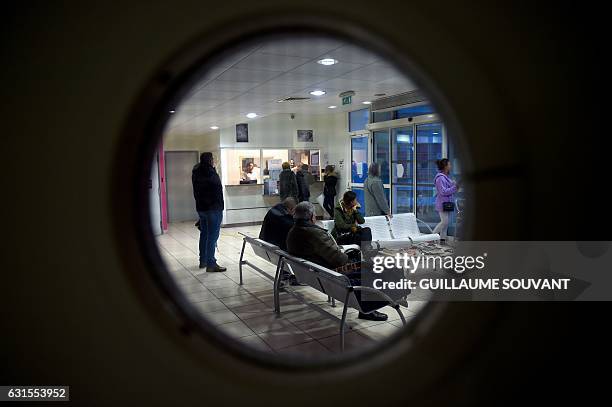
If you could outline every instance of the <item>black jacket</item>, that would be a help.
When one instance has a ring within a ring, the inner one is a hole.
[[[336,190],[336,186],[338,181],[338,177],[333,173],[329,174],[324,176],[324,195],[330,196],[334,197],[337,193]]]
[[[259,236],[259,238],[277,246],[283,250],[287,250],[286,239],[290,229],[293,227],[294,223],[293,217],[287,210],[283,204],[279,203],[270,209],[265,216],[262,225]]]
[[[213,166],[200,164],[195,165],[192,171],[192,179],[193,191],[196,202],[196,209],[198,212],[212,210],[223,210],[224,208],[223,191],[221,181],[216,171]]]
[[[299,202],[305,201],[309,201],[310,195],[309,185],[307,180],[306,173],[301,170],[296,173],[296,178],[298,190],[298,198]]]
[[[289,169],[285,169],[280,172],[279,178],[279,192],[281,200],[282,200],[288,197],[292,197],[298,200],[298,188],[295,174]]]

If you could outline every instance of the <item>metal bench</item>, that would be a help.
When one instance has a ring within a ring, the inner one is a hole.
[[[335,300],[341,301],[344,305],[342,316],[340,320],[340,333],[341,349],[344,350],[344,330],[347,311],[349,307],[364,313],[370,313],[376,310],[365,311],[356,296],[357,292],[368,293],[386,304],[378,308],[388,305],[395,309],[405,326],[406,321],[399,307],[399,303],[381,291],[371,287],[361,286],[352,286],[348,277],[344,275],[301,258],[293,256],[274,245],[257,238],[240,233],[243,237],[243,243],[239,262],[240,284],[243,284],[242,270],[244,265],[248,265],[266,277],[271,278],[267,273],[257,266],[244,258],[245,247],[248,242],[257,256],[275,265],[276,267],[274,278],[274,311],[280,315],[280,285],[282,270],[287,270],[292,272],[300,283],[305,284],[328,296],[328,303],[331,299],[332,306],[335,306]],[[321,311],[331,317],[337,319],[337,317],[316,306]]]
[[[254,269],[264,276],[272,280],[275,280],[273,278],[256,265],[244,258],[244,253],[247,242],[249,243],[256,255],[264,260],[276,265],[277,269],[275,274],[279,272],[281,265],[281,258],[276,252],[281,250],[278,246],[271,244],[263,240],[249,236],[243,233],[239,233],[243,236],[243,243],[240,255],[239,263],[240,285],[243,285],[243,265],[247,265]]]
[[[345,322],[348,308],[353,308],[363,313],[370,313],[387,305],[395,309],[405,326],[406,322],[400,309],[398,300],[394,300],[380,290],[365,286],[353,286],[347,276],[298,257],[292,256],[285,252],[279,251],[281,265],[278,267],[289,266],[299,281],[306,284],[331,298],[344,303],[342,317],[340,321],[340,338],[342,351],[344,351]],[[364,310],[361,303],[358,299],[356,293],[358,292],[367,293],[374,297],[376,301],[386,302],[385,304],[368,311]],[[274,294],[274,302],[275,312],[280,313],[280,300],[278,290],[278,282],[280,278],[279,268],[277,268],[277,274],[275,279]]]

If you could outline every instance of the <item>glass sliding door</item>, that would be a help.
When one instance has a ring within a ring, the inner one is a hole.
[[[428,123],[424,124],[416,125],[416,216],[428,224],[433,228],[440,220],[439,216],[435,209],[435,198],[436,192],[434,182],[434,178],[438,171],[436,161],[443,158],[443,144],[442,123]]]
[[[391,160],[391,148],[389,134],[389,130],[373,131],[373,162],[379,163],[381,172],[380,176],[383,183],[385,196],[387,202],[390,206],[390,182]]]
[[[365,214],[365,205],[363,189],[363,184],[368,174],[368,147],[369,135],[365,134],[351,137],[351,188],[357,195],[357,199],[361,207],[361,212]],[[340,195],[337,199],[341,199]]]
[[[392,181],[392,209],[393,213],[405,213],[414,211],[414,137],[413,126],[391,129],[391,144],[392,150],[391,169]]]
[[[381,169],[381,177],[383,184],[388,185],[390,182],[390,152],[389,133],[388,129],[383,131],[377,131],[373,132],[373,162],[378,163]]]
[[[455,195],[456,205],[457,203],[456,210],[450,218],[449,223],[448,235],[459,237],[461,237],[464,212],[466,203],[463,191],[460,189]],[[447,136],[445,139],[447,143],[448,157],[451,162],[451,172],[450,177],[457,182],[457,181],[461,181],[462,175],[462,169],[458,157],[455,144],[451,138]]]

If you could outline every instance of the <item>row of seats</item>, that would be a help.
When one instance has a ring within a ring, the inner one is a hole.
[[[414,213],[394,214],[389,220],[386,216],[377,216],[365,217],[365,223],[361,226],[370,228],[372,233],[372,241],[378,243],[379,247],[392,248],[408,247],[414,242],[427,242],[440,240],[439,234],[434,233],[426,223],[416,218]],[[321,224],[330,232],[334,227],[334,220],[323,220]],[[430,233],[422,233],[419,228],[419,222],[427,228]]]
[[[364,310],[361,303],[358,299],[357,292],[368,293],[370,301],[374,299],[381,302],[379,309],[388,305],[396,310],[405,325],[405,319],[399,307],[399,303],[403,298],[393,299],[381,291],[371,287],[361,286],[353,286],[347,276],[301,258],[293,256],[274,245],[257,238],[241,233],[243,241],[239,264],[240,276],[240,284],[243,284],[242,273],[242,265],[247,265],[268,277],[264,271],[244,258],[244,252],[247,242],[251,247],[256,255],[266,261],[276,265],[274,281],[274,311],[280,314],[280,300],[279,296],[281,275],[283,270],[291,271],[300,283],[305,284],[328,296],[328,298],[342,302],[344,306],[340,326],[340,346],[344,351],[344,329],[348,307],[364,313],[369,313],[376,310]]]

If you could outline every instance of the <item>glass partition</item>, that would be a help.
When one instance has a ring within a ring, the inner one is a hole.
[[[363,136],[356,136],[351,138],[351,182],[360,184],[364,182],[367,177],[368,157],[368,135]]]
[[[263,149],[262,152],[262,162],[263,178],[264,180],[270,178],[270,167],[275,169],[276,167],[277,160],[280,160],[282,164],[282,162],[287,162],[289,159],[288,149]]]
[[[348,118],[349,122],[349,132],[364,130],[366,129],[366,126],[369,122],[369,108],[364,108],[366,109],[362,109],[355,111],[349,112]]]
[[[320,180],[320,150],[316,149],[291,149],[289,155],[289,162],[293,171],[297,171],[301,169],[301,165],[305,164],[309,165],[309,171],[315,178],[315,180]]]
[[[391,167],[392,171],[392,209],[393,213],[405,213],[414,211],[414,167],[414,163],[413,159],[414,153],[414,145],[413,126],[398,128],[392,129],[391,133],[392,153]]]
[[[432,228],[438,223],[440,219],[438,214],[435,209],[435,198],[436,192],[434,182],[434,178],[438,171],[436,161],[442,158],[443,145],[442,142],[442,127],[441,123],[429,123],[416,126],[416,167],[417,217],[429,224]]]
[[[373,157],[374,161],[380,165],[381,173],[381,178],[384,184],[390,184],[390,155],[389,130],[384,130],[382,131],[377,131],[373,132]]]
[[[222,163],[222,170],[225,174],[224,175],[225,182],[229,185],[248,184],[253,184],[262,183],[261,164],[261,150],[257,149],[224,149],[221,151]]]

